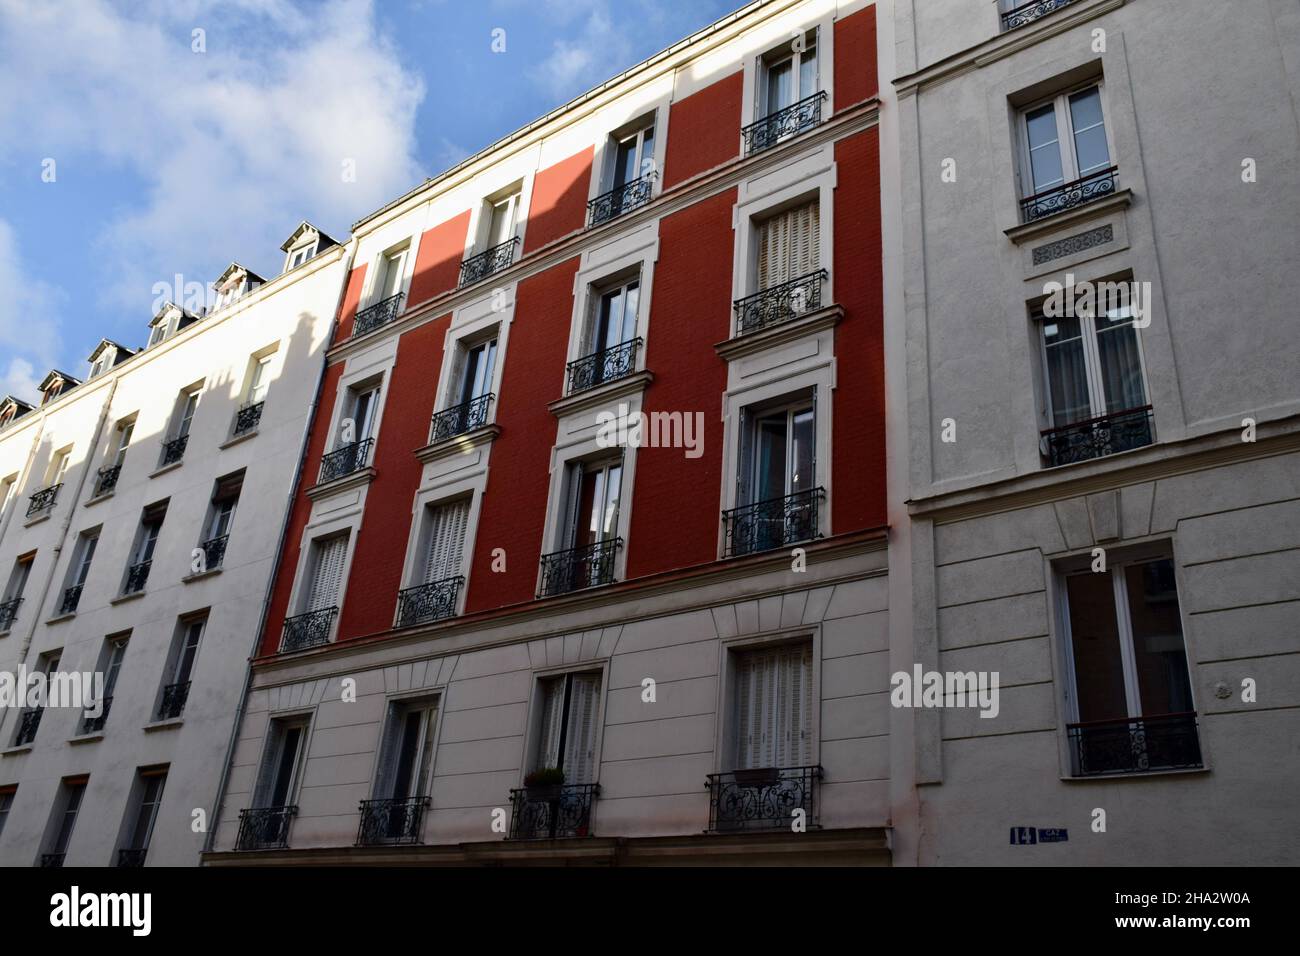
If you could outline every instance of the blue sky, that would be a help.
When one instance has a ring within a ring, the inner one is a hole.
[[[271,277],[282,265],[278,246],[302,217],[342,239],[353,221],[483,146],[743,4],[738,0],[136,0],[0,0],[0,392],[33,398],[36,384],[52,366],[82,376],[86,358],[102,336],[133,346],[143,343],[157,282],[211,282],[232,259]],[[505,53],[492,52],[493,30],[504,29]],[[355,182],[343,182],[343,161],[355,162]]]

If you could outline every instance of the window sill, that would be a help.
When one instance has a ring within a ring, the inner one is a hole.
[[[83,507],[90,507],[112,498],[116,491],[110,491],[97,495],[93,496],[86,501]]]
[[[142,590],[126,594],[120,595],[110,600],[110,605],[115,606],[144,597],[147,591],[142,589]]]
[[[183,463],[183,458],[174,462],[161,466],[150,473],[148,477],[152,479],[180,468]]]
[[[646,369],[624,377],[559,399],[548,404],[548,410],[557,418],[605,405],[614,400],[644,391],[654,380],[654,374]]]
[[[224,450],[249,440],[257,436],[259,432],[259,428],[255,428],[236,436],[232,437],[224,442],[219,446],[219,450]]]
[[[49,519],[52,515],[53,509],[50,510],[33,517],[28,518],[25,520],[24,527],[31,527],[44,521]]]
[[[492,423],[484,426],[420,448],[415,450],[414,454],[425,465],[445,458],[468,453],[472,448],[491,443],[501,432],[500,426]]]
[[[717,354],[728,362],[832,328],[843,318],[844,310],[840,304],[831,304],[802,316],[743,335],[734,335],[729,339],[713,345]]]
[[[1131,205],[1133,194],[1130,188],[1118,190],[1102,199],[1080,205],[1068,210],[1042,217],[1029,223],[1021,223],[1004,230],[1004,233],[1016,246],[1059,230],[1064,230],[1083,222]]]
[[[223,571],[222,567],[218,566],[204,571],[187,575],[181,578],[181,583],[188,584],[218,575]]]
[[[177,717],[163,720],[154,721],[146,724],[142,728],[144,732],[149,733],[174,729],[180,727],[183,723],[184,717]]]
[[[377,473],[373,466],[367,466],[349,474],[312,486],[306,490],[307,496],[313,500],[343,491],[368,485]]]
[[[30,752],[33,748],[33,744],[29,743],[6,748],[0,751],[0,758],[17,755]]]
[[[93,733],[78,735],[72,737],[67,740],[70,745],[79,745],[96,742],[104,739],[104,734],[101,730]]]
[[[1100,774],[1087,776],[1063,776],[1059,778],[1062,782],[1076,784],[1111,783],[1121,780],[1154,778],[1210,774],[1210,768],[1206,766],[1200,767],[1142,771],[1123,773]]]
[[[73,611],[54,616],[46,620],[47,626],[69,620],[75,617],[77,612]]]

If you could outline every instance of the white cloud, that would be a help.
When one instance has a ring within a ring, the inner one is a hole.
[[[0,375],[0,396],[7,394],[30,400],[36,396],[35,385],[55,361],[59,343],[59,319],[60,293],[46,283],[33,279],[30,267],[20,254],[18,239],[12,226],[0,218],[0,354],[8,356],[8,366]]]
[[[546,0],[544,7],[554,20],[565,22],[581,20],[571,37],[554,41],[551,52],[532,72],[533,79],[549,92],[556,102],[566,101],[627,68],[635,59],[626,30],[628,22],[635,22],[639,12],[630,4],[623,4],[617,23],[606,0]]]

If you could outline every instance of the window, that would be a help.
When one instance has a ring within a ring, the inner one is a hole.
[[[780,404],[741,409],[738,446],[736,507],[725,513],[724,556],[737,556],[764,551],[819,537],[819,509],[826,492],[817,484],[816,421],[816,389],[812,393]]]
[[[1112,563],[1107,571],[1077,570],[1065,574],[1063,584],[1069,681],[1066,701],[1074,722],[1068,726],[1075,774],[1079,776],[1201,766],[1201,759],[1174,566],[1168,555],[1151,555]]]
[[[254,807],[242,811],[237,842],[237,849],[248,850],[287,846],[289,824],[298,809],[294,804],[308,727],[306,717],[272,719],[254,796]]]
[[[1026,222],[1085,203],[1115,190],[1114,174],[1104,117],[1100,85],[1095,84],[1022,111],[1020,125],[1021,130],[1023,211]]]
[[[380,260],[371,299],[372,303],[377,303],[396,295],[402,291],[408,247],[403,245],[401,248],[384,253]]]
[[[83,715],[80,733],[85,734],[98,733],[102,731],[106,723],[113,697],[114,691],[128,643],[129,634],[106,637],[98,659],[96,671],[103,675],[103,686],[98,716]]]
[[[75,613],[87,578],[97,545],[100,529],[96,528],[84,532],[80,535],[75,547],[67,581],[60,605],[60,614],[68,614]]]
[[[799,42],[792,41],[764,57],[760,71],[759,98],[759,116],[769,116],[819,92],[817,45],[817,34],[815,30],[804,35]]]
[[[488,424],[497,359],[498,341],[494,333],[490,337],[461,340],[456,343],[448,379],[450,384],[444,398],[445,407],[433,416],[430,429],[430,444],[434,444],[483,427]]]
[[[270,366],[273,358],[273,354],[255,358],[249,381],[248,398],[248,404],[257,404],[265,401],[270,383]]]
[[[144,865],[158,815],[167,776],[167,767],[156,768],[141,768],[137,773],[131,802],[129,806],[124,836],[125,844],[118,851],[117,867],[139,867]]]
[[[71,453],[71,447],[55,452],[46,473],[45,488],[51,488],[62,484],[70,463]]]
[[[437,699],[391,702],[386,724],[374,800],[363,802],[359,843],[364,845],[380,843],[418,843],[423,812],[428,803],[434,752],[434,735],[437,710]]]
[[[107,356],[101,355],[92,365],[88,378],[93,379],[102,373],[107,362]]]
[[[813,761],[813,662],[811,644],[804,643],[738,652],[735,658],[734,718],[735,736],[734,769],[804,767]]]
[[[492,387],[497,351],[497,339],[494,337],[488,340],[469,346],[464,350],[463,357],[464,366],[459,377],[460,389],[457,404],[464,404],[487,395]]]
[[[591,225],[600,224],[647,203],[653,196],[653,183],[656,171],[655,154],[655,119],[653,115],[630,126],[624,131],[610,135],[606,156],[604,173],[601,177],[602,194],[589,204],[589,221]]]
[[[816,272],[820,269],[820,226],[819,203],[815,200],[769,217],[756,224],[756,269],[757,291],[764,291]]]
[[[563,772],[565,785],[580,785],[594,782],[596,775],[595,753],[597,725],[600,700],[601,678],[600,673],[579,673],[547,678],[541,682],[541,702],[540,729],[533,761],[533,770],[558,769]]]
[[[421,543],[422,551],[417,572],[419,576],[414,585],[400,592],[398,606],[398,626],[403,627],[456,615],[459,593],[463,580],[463,549],[471,502],[469,498],[426,507]]]
[[[194,664],[207,622],[206,614],[182,619],[172,642],[157,711],[157,720],[169,720],[178,718],[183,714],[191,684]]]
[[[204,553],[203,571],[212,570],[222,566],[233,521],[242,488],[244,475],[242,471],[217,479],[204,524],[200,545]]]
[[[286,271],[293,269],[307,261],[314,256],[316,249],[316,243],[300,246],[294,249],[289,253]]]
[[[161,465],[164,466],[181,460],[185,452],[194,415],[196,411],[202,385],[189,388],[181,393],[175,409],[171,431],[172,438],[164,440]]]
[[[341,442],[362,442],[372,437],[379,401],[380,386],[377,382],[348,389],[347,408],[341,427]]]
[[[52,812],[50,823],[48,827],[44,848],[39,862],[42,867],[62,867],[64,862],[83,797],[88,778],[66,778],[61,781],[59,795]]]
[[[623,542],[618,536],[622,470],[621,458],[574,462],[569,464],[565,484],[565,509],[560,530],[560,551],[543,556],[541,595],[547,596],[610,583],[614,580],[616,552]]]
[[[515,238],[521,193],[517,190],[501,198],[487,201],[487,231],[484,248],[489,250]]]
[[[307,576],[301,587],[298,599],[299,613],[285,620],[282,647],[283,651],[292,651],[327,643],[332,629],[333,620],[337,610],[349,537],[345,532],[314,540],[311,545],[307,565]]]
[[[367,467],[374,442],[374,431],[380,403],[380,382],[373,381],[348,387],[344,396],[335,449],[323,456],[319,478],[322,483],[354,473]]]
[[[14,784],[0,787],[0,836],[2,836],[5,825],[9,813],[11,809],[18,785]]]
[[[23,599],[23,594],[29,577],[35,554],[35,552],[17,558],[0,599],[0,634],[8,633],[12,627]]]
[[[96,497],[108,494],[114,490],[119,479],[133,433],[135,421],[133,416],[117,423],[111,436],[106,464],[98,471],[94,492]]]
[[[614,137],[613,169],[610,183],[612,189],[618,189],[652,172],[655,166],[654,154],[655,130],[653,119],[650,123],[629,134]]]
[[[123,588],[124,595],[143,591],[148,578],[159,534],[167,512],[168,500],[148,506],[144,509],[134,545]]]
[[[9,513],[11,505],[17,494],[18,484],[18,477],[16,474],[8,477],[0,484],[0,520]]]
[[[569,365],[567,390],[571,394],[631,375],[636,370],[636,357],[640,340],[636,337],[639,301],[639,277],[605,288],[595,296],[593,313],[583,333],[582,348],[583,357]]]
[[[23,746],[31,744],[34,740],[43,715],[44,705],[38,704],[37,706],[24,708],[19,719],[14,742],[14,746]],[[53,651],[39,656],[37,663],[37,668],[47,679],[57,671],[61,658],[61,651]]]

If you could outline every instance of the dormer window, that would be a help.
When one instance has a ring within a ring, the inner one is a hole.
[[[289,254],[286,267],[286,271],[291,270],[306,262],[315,255],[316,249],[315,243],[304,245],[292,250]]]

